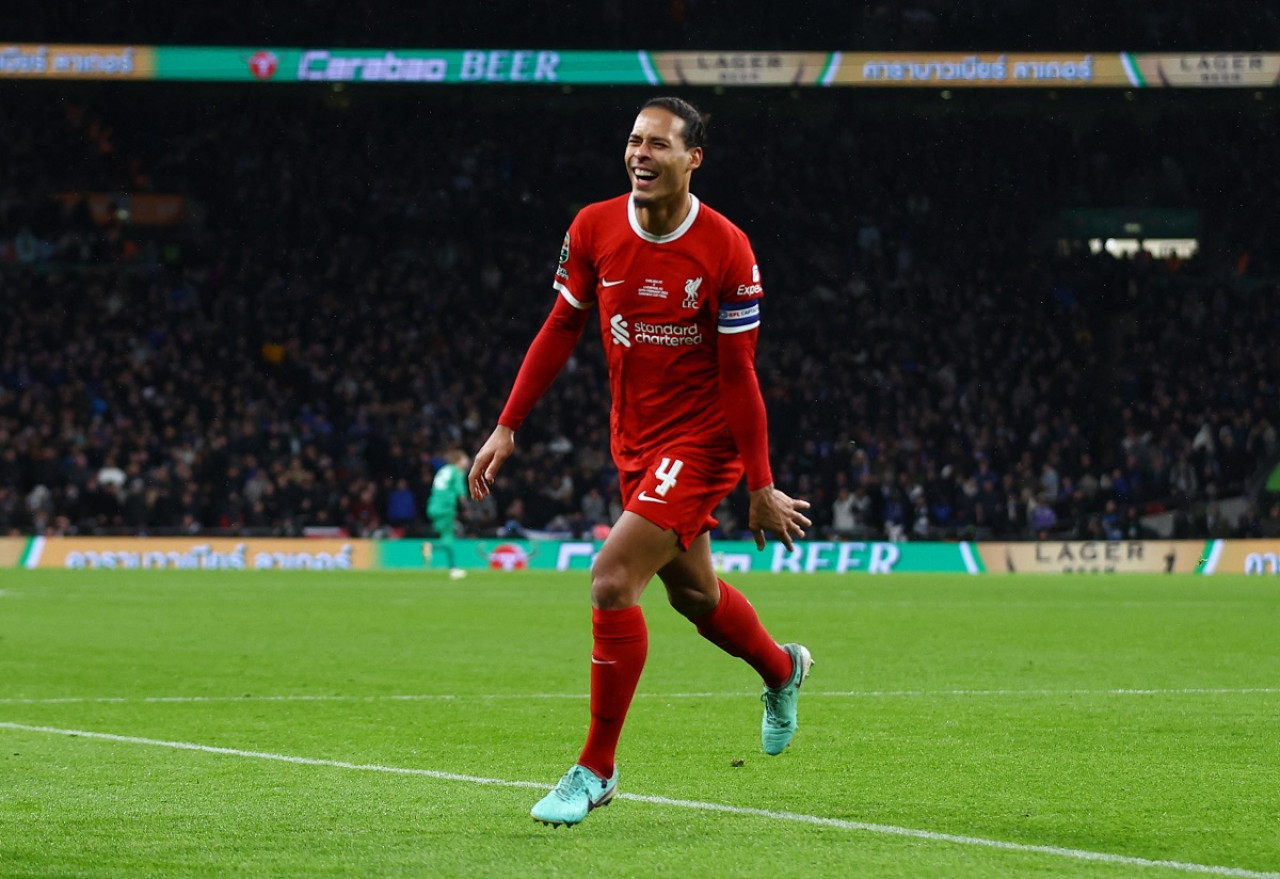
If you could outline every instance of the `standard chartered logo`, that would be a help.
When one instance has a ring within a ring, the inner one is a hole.
[[[677,347],[696,346],[703,341],[702,330],[695,324],[669,323],[659,324],[636,321],[634,328],[636,341],[666,347]]]
[[[610,329],[615,343],[630,348],[633,342],[664,347],[690,347],[700,345],[704,338],[701,328],[695,324],[673,323],[653,323],[642,321],[636,321],[632,324],[622,318],[621,314],[615,314],[610,321]]]
[[[611,333],[616,344],[620,344],[627,348],[631,347],[631,343],[630,334],[627,321],[619,314],[615,314],[610,321],[610,327]]]

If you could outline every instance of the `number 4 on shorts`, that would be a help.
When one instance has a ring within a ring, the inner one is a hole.
[[[655,492],[660,496],[665,497],[670,489],[675,485],[677,477],[683,466],[683,461],[679,459],[673,460],[664,456],[654,473],[660,482]]]

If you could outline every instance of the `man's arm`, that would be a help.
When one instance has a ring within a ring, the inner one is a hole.
[[[468,479],[471,497],[478,500],[488,495],[490,486],[505,461],[514,452],[514,434],[571,356],[590,315],[588,310],[575,308],[562,297],[557,297],[555,305],[527,351],[506,404],[492,434],[476,454]]]
[[[748,490],[754,491],[771,484],[773,480],[769,459],[766,409],[760,390],[755,365],[756,342],[759,330],[731,334],[721,333],[718,339],[719,379],[722,405],[729,428],[746,467]]]
[[[793,538],[803,538],[805,528],[813,523],[800,512],[810,507],[809,502],[792,498],[774,487],[768,451],[767,416],[754,363],[758,329],[745,332],[720,334],[718,344],[721,401],[730,432],[745,464],[750,497],[748,526],[755,536],[757,548],[764,549],[766,531],[775,532],[789,551],[794,549]]]

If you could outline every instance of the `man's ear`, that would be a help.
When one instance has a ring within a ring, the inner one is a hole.
[[[691,171],[701,166],[703,158],[703,151],[702,147],[695,147],[689,151],[690,160],[689,169]]]

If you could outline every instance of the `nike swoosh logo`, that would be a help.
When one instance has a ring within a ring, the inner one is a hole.
[[[591,661],[592,664],[607,665],[612,664],[616,664],[616,661],[606,661],[600,660],[592,656]]]
[[[601,282],[602,286],[606,287],[610,287],[618,285],[625,283],[625,279],[612,281],[608,280],[602,280]]]
[[[649,495],[647,492],[643,491],[638,496],[638,500],[643,501],[665,504],[668,502],[660,498]]]

